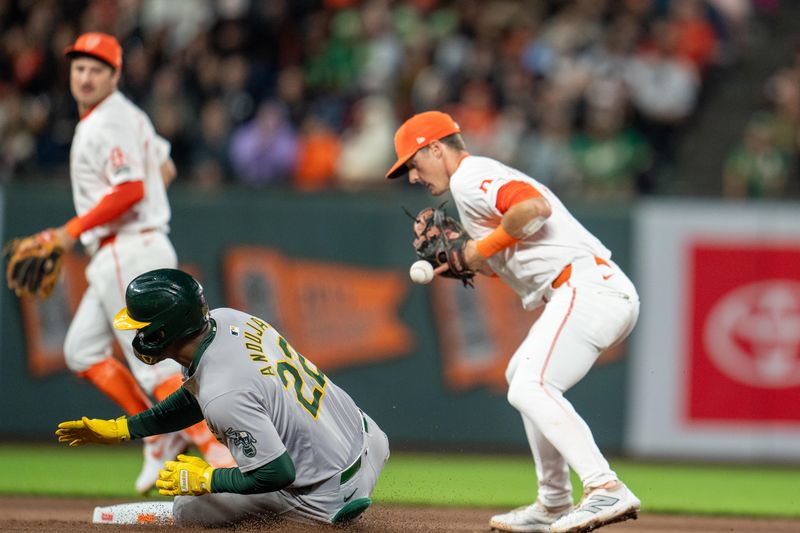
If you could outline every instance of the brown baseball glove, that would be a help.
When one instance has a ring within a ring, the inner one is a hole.
[[[30,297],[43,300],[49,297],[58,279],[63,261],[64,249],[55,241],[52,231],[44,231],[37,234],[11,240],[5,246],[3,252],[8,258],[6,273],[7,284],[15,293],[19,297]]]
[[[414,237],[413,246],[418,257],[427,261],[435,268],[445,264],[449,267],[442,272],[440,276],[462,280],[463,285],[473,287],[475,272],[468,268],[464,256],[464,249],[470,237],[459,222],[446,214],[445,210],[441,206],[437,208],[428,207],[422,210],[414,219],[413,229]]]

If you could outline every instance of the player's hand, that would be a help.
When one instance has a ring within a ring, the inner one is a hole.
[[[130,436],[126,416],[121,416],[116,419],[107,420],[82,418],[82,420],[61,422],[56,433],[59,442],[65,443],[72,447],[93,443],[102,444],[117,444],[123,441],[130,440]]]
[[[159,478],[156,482],[156,486],[159,490],[159,494],[168,496],[187,495],[193,495],[197,496],[211,492],[211,481],[214,468],[201,458],[181,454],[177,456],[177,461],[166,461],[163,469],[159,471]]]
[[[66,251],[71,250],[75,245],[76,239],[71,236],[67,230],[65,225],[55,228],[50,228],[44,232],[51,232],[53,237],[62,248]]]

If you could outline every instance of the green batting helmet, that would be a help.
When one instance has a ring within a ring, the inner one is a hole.
[[[165,358],[164,350],[175,341],[191,336],[201,330],[209,321],[208,308],[202,286],[190,275],[178,269],[158,269],[139,275],[130,282],[125,293],[126,307],[117,314],[114,321],[114,328],[126,330],[138,330],[132,344],[136,356],[146,364],[153,365]]]

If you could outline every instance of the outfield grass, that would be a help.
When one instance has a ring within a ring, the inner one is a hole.
[[[800,467],[764,468],[737,466],[707,466],[691,464],[653,464],[618,460],[611,463],[614,468],[643,501],[643,510],[651,512],[800,517]],[[535,494],[533,464],[527,456],[446,455],[395,453],[390,460],[373,495],[379,503],[483,507],[512,507],[532,502]],[[141,465],[141,448],[134,444],[111,447],[87,447],[72,449],[63,446],[0,444],[0,494],[28,494],[64,496],[137,497],[131,485]],[[579,498],[579,484],[573,480]]]

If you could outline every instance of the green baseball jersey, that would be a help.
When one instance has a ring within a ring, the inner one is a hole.
[[[328,479],[344,470],[360,456],[363,443],[361,411],[347,393],[337,386],[310,361],[300,354],[266,321],[234,309],[220,308],[210,312],[216,330],[200,348],[183,386],[196,398],[211,431],[229,448],[242,472],[249,472],[272,461],[287,451],[295,464],[296,478],[291,487],[303,487]]]

